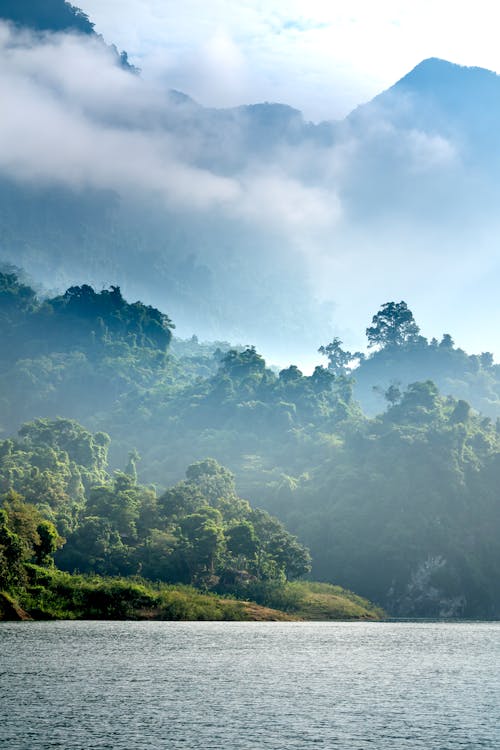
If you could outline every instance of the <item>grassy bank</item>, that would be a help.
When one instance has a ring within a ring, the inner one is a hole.
[[[384,611],[367,600],[341,587],[326,583],[306,582],[295,582],[287,584],[298,596],[299,600],[296,614],[306,620],[356,620],[360,619],[373,620],[382,619],[385,615]]]
[[[260,604],[286,612],[302,620],[377,620],[385,617],[384,611],[367,600],[339,586],[325,583],[302,581],[296,581],[283,584],[263,583],[258,583],[247,590],[248,595]]]
[[[114,578],[74,575],[53,569],[27,565],[27,584],[14,595],[2,594],[0,598],[0,620],[101,619],[132,620],[179,620],[274,621],[354,619],[379,619],[382,613],[368,602],[335,586],[302,582],[268,587],[255,592],[256,602],[201,592],[191,587],[178,585],[156,584],[138,579]]]

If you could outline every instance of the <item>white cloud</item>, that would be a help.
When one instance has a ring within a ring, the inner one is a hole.
[[[408,145],[411,163],[410,167],[414,173],[428,172],[437,168],[451,166],[457,157],[457,151],[453,144],[447,139],[439,135],[433,134],[429,135],[420,131],[413,130],[408,133]]]
[[[296,233],[298,227],[329,226],[339,217],[338,199],[325,190],[304,184],[292,175],[282,172],[273,164],[256,166],[231,175],[222,175],[210,169],[198,167],[193,160],[205,149],[203,138],[190,123],[181,132],[169,131],[166,125],[173,114],[165,91],[120,69],[107,49],[97,41],[70,35],[48,35],[41,40],[18,34],[0,23],[0,97],[4,105],[0,126],[0,170],[11,177],[44,184],[58,182],[75,188],[86,187],[111,189],[120,193],[157,194],[170,208],[187,211],[220,210],[229,217],[255,221],[287,235]],[[208,49],[216,65],[238,56],[229,39],[220,35]],[[237,142],[229,148],[238,149]]]
[[[243,177],[243,183],[245,190],[245,197],[239,209],[241,216],[254,224],[259,223],[270,225],[286,226],[296,239],[304,232],[309,238],[333,228],[338,222],[342,213],[340,200],[334,189],[326,189],[319,187],[307,187],[298,180],[288,175],[268,171]]]
[[[3,26],[0,39],[0,97],[4,105],[0,125],[0,169],[8,175],[30,181],[63,183],[75,187],[87,186],[123,190],[155,191],[174,203],[202,208],[232,200],[239,192],[232,181],[182,163],[177,155],[175,144],[169,134],[153,128],[159,117],[156,92],[142,88],[141,81],[118,68],[110,55],[95,42],[71,36],[46,37],[41,43],[18,35]],[[119,120],[127,119],[127,128],[120,127]],[[145,125],[140,129],[139,124],[145,114]]]

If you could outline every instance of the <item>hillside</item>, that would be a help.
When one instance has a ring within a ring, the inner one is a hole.
[[[189,586],[153,583],[140,579],[108,578],[64,573],[53,569],[28,565],[28,582],[24,589],[16,593],[17,600],[7,593],[0,592],[0,621],[67,619],[143,620],[280,621],[379,620],[385,613],[350,592],[324,584],[301,583],[297,586],[277,587],[268,596],[269,601],[275,603],[275,608],[251,601],[218,596]]]
[[[82,10],[62,0],[30,0],[24,3],[17,0],[2,0],[0,7],[0,18],[37,31],[47,31],[56,32],[69,30],[89,35],[94,34],[94,26]]]
[[[368,358],[345,351],[337,339],[322,349],[328,361],[306,376],[295,365],[275,373],[255,349],[172,339],[173,324],[168,316],[139,302],[128,303],[117,287],[97,293],[89,287],[73,287],[64,294],[43,299],[12,273],[1,276],[0,313],[3,322],[0,373],[4,396],[0,409],[4,429],[0,481],[7,509],[20,497],[57,528],[56,538],[67,540],[56,556],[57,566],[90,574],[133,575],[236,593],[276,607],[257,581],[293,579],[308,573],[310,548],[313,578],[350,588],[398,616],[496,616],[500,599],[497,588],[499,509],[496,490],[500,461],[499,422],[470,408],[464,388],[477,408],[490,405],[493,418],[498,407],[499,371],[488,352],[477,358],[457,349],[449,336],[428,343],[404,302],[384,304],[367,331],[374,351]],[[369,405],[379,416],[366,416],[353,394],[370,395]],[[432,378],[450,388],[442,396]],[[194,553],[203,538],[209,545],[204,552]],[[255,505],[277,517],[298,539],[294,539],[279,522]],[[311,611],[322,610],[320,591]],[[413,373],[421,382],[408,382]]]

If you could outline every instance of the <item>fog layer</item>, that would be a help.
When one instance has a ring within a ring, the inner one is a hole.
[[[4,106],[0,126],[1,258],[19,264],[54,288],[85,280],[97,285],[119,283],[127,293],[159,306],[173,318],[182,334],[227,338],[256,345],[280,362],[299,357],[305,362],[325,340],[339,334],[349,346],[363,346],[363,330],[383,301],[406,298],[426,335],[438,335],[447,329],[472,352],[491,345],[496,329],[493,289],[500,269],[496,241],[497,161],[494,157],[500,112],[495,102],[500,86],[497,76],[478,69],[465,69],[435,60],[425,62],[392,89],[339,123],[308,124],[298,111],[283,105],[265,104],[226,110],[205,109],[185,95],[168,91],[119,66],[116,55],[96,37],[71,34],[33,35],[0,23],[0,95]]]

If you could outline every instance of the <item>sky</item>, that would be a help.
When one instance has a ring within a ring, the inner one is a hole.
[[[303,111],[307,118],[316,121],[343,117],[356,106],[390,86],[426,57],[439,57],[464,65],[476,65],[500,72],[500,46],[498,42],[500,7],[497,0],[465,0],[459,3],[454,0],[377,0],[239,0],[213,0],[208,4],[201,0],[82,0],[82,7],[96,24],[96,30],[128,52],[133,62],[142,69],[144,77],[185,92],[205,106],[231,106],[262,101],[284,102]]]

